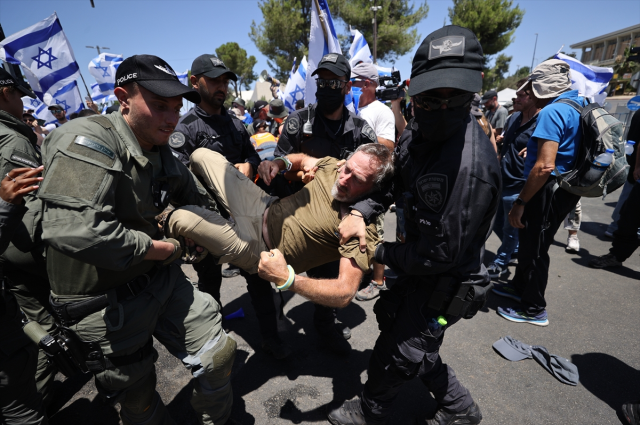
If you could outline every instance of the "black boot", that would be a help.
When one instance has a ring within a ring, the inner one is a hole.
[[[328,415],[328,419],[332,425],[366,425],[366,421],[362,412],[360,399],[357,397],[355,398],[344,402],[342,406],[329,412]]]
[[[458,425],[467,424],[472,425],[479,424],[482,419],[482,415],[477,404],[475,402],[466,409],[460,412],[450,412],[441,408],[436,413],[434,419],[429,419],[419,422],[420,424],[433,425]]]

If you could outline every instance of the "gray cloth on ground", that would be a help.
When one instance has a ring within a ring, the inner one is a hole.
[[[579,380],[579,375],[577,367],[568,360],[559,356],[549,353],[545,347],[541,346],[532,346],[524,343],[509,336],[505,336],[494,343],[493,347],[496,352],[508,360],[513,361],[518,361],[533,358],[544,368],[557,379],[564,384],[576,386]]]

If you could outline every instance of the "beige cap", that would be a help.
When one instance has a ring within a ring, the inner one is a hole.
[[[552,59],[544,62],[537,66],[528,77],[527,80],[517,91],[523,90],[528,82],[532,82],[533,91],[536,97],[540,99],[544,99],[556,97],[565,92],[571,89],[570,66],[562,60]]]
[[[362,62],[354,67],[351,71],[351,78],[355,78],[359,77],[368,79],[377,83],[379,82],[379,76],[377,68],[374,64]]]

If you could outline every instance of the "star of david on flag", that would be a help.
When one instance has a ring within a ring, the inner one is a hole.
[[[58,58],[52,55],[52,48],[47,49],[49,50],[44,50],[41,48],[39,48],[39,54],[31,58],[32,59],[37,63],[37,68],[39,69],[44,66],[50,68],[48,69],[52,69],[52,64],[51,66],[52,61],[57,60]],[[42,58],[43,55],[47,55],[48,58],[45,62]]]
[[[102,53],[91,60],[88,66],[89,73],[95,78],[101,95],[106,96],[113,95],[113,91],[115,86],[115,77],[118,66],[122,63],[123,59],[122,55],[107,53]],[[96,95],[92,84],[92,93],[91,97],[96,101]]]
[[[305,87],[308,63],[305,56],[303,58],[295,73],[292,74],[288,81],[283,94],[283,100],[287,109],[292,113],[295,109],[295,104],[297,100],[305,98]]]

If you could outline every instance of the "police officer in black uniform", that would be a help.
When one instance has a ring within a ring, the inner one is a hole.
[[[375,259],[399,272],[396,284],[388,291],[383,291],[374,308],[381,332],[370,360],[368,379],[361,397],[346,402],[327,416],[332,424],[387,424],[392,403],[404,383],[418,375],[438,403],[438,409],[434,418],[422,422],[430,425],[477,424],[483,417],[469,392],[458,380],[450,367],[442,363],[439,353],[446,329],[462,318],[470,318],[482,307],[491,283],[483,263],[484,244],[491,231],[491,222],[498,206],[501,182],[499,165],[490,141],[470,112],[470,106],[474,93],[482,89],[482,48],[471,30],[452,25],[444,27],[427,36],[414,56],[409,93],[415,103],[415,121],[404,131],[396,151],[396,194],[402,193],[405,203],[407,243],[385,243],[377,246]]]
[[[191,153],[198,148],[208,148],[221,154],[240,171],[252,180],[261,161],[242,122],[233,115],[228,113],[223,105],[227,95],[229,80],[237,81],[237,77],[216,55],[204,54],[194,60],[191,69],[191,84],[200,94],[202,101],[181,118],[174,132],[168,140],[175,156],[188,167]],[[256,312],[263,341],[262,347],[277,358],[286,358],[292,350],[278,338],[276,308],[273,300],[271,284],[255,275],[241,272],[247,281],[252,304]],[[220,289],[222,280],[221,269],[217,259],[209,255],[202,261],[193,265],[198,274],[199,289],[212,295],[221,306]]]
[[[377,143],[377,138],[372,128],[362,119],[356,116],[344,107],[344,98],[351,88],[350,76],[351,70],[349,63],[343,55],[332,53],[324,56],[313,74],[318,76],[317,81],[316,103],[290,114],[286,121],[275,151],[276,161],[263,161],[258,171],[265,183],[270,184],[279,172],[284,171],[285,162],[276,158],[292,153],[302,153],[318,158],[329,156],[344,159],[360,145],[368,143]],[[345,327],[340,330],[336,325],[336,309],[315,304],[314,324],[322,339],[331,350],[338,353],[348,353],[352,347],[345,339],[350,338],[350,329]],[[384,212],[392,201],[392,191],[388,188],[373,197],[359,202],[351,207],[353,215],[349,215],[345,221],[352,221],[363,224],[375,219],[376,215]],[[307,271],[307,275],[314,278],[336,278],[339,273],[339,262],[333,262]],[[292,183],[294,192],[304,187],[301,182]],[[362,231],[361,246],[365,244]],[[281,197],[287,194],[273,193]],[[345,235],[341,228],[343,239]]]

